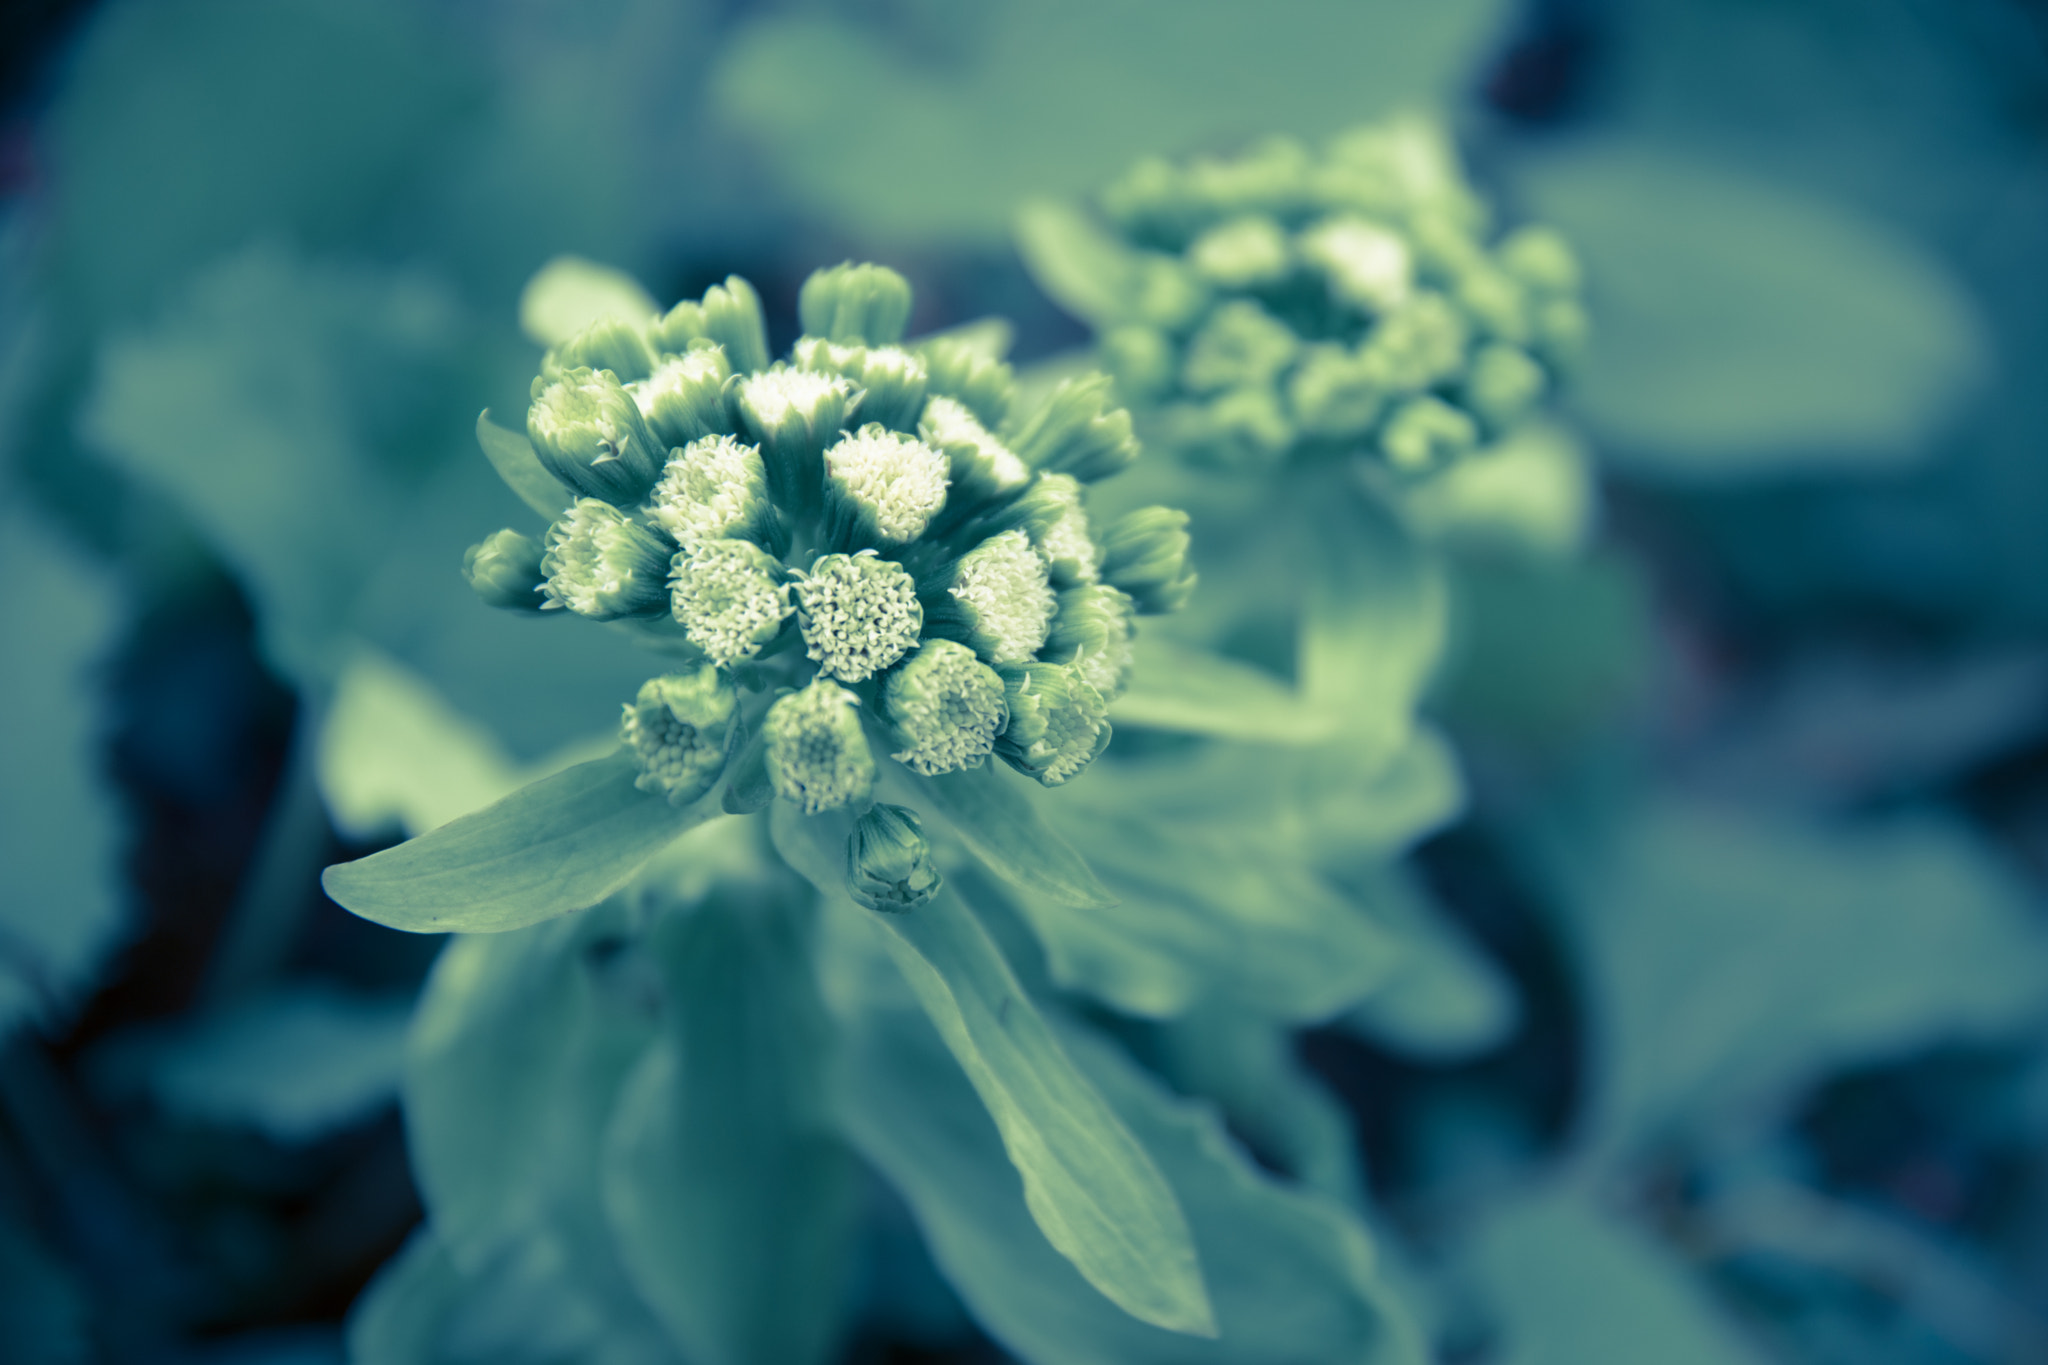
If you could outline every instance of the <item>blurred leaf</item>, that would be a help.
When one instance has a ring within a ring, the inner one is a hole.
[[[70,1272],[37,1241],[31,1231],[0,1215],[0,1340],[6,1343],[8,1360],[16,1365],[84,1365],[98,1358],[91,1330],[91,1303]]]
[[[1600,1131],[1612,1142],[1652,1139],[1664,1126],[1729,1103],[1775,1099],[1824,1072],[1949,1040],[1998,1035],[2040,1020],[2048,1006],[2048,936],[2024,887],[1973,834],[1941,818],[1914,814],[1854,825],[1770,819],[1668,799],[1636,809],[1605,843],[1564,850],[1558,866],[1588,970],[1605,1049]]]
[[[1080,855],[1043,820],[1024,786],[1026,780],[1001,769],[992,761],[980,767],[932,778],[912,776],[907,780],[978,858],[1004,879],[1025,890],[1077,906],[1098,907],[1114,903]]]
[[[1983,379],[1990,347],[1972,301],[1937,260],[1854,211],[1798,189],[1698,163],[1648,144],[1586,145],[1531,162],[1520,179],[1534,212],[1571,235],[1587,260],[1597,326],[1583,379],[1581,407],[1604,440],[1605,453],[1650,472],[1689,478],[1727,477],[1876,463],[1894,465],[1923,457],[1958,405]]]
[[[1387,976],[1397,949],[1362,912],[1312,871],[1243,837],[1229,839],[1213,832],[1185,833],[1157,818],[1061,809],[1061,825],[1083,848],[1116,902],[1108,907],[1079,909],[1028,893],[1016,899],[1044,945],[1053,977],[1068,988],[1086,992],[1123,1011],[1147,1017],[1171,1017],[1208,1001],[1229,1001],[1291,1021],[1322,1020],[1350,1005]]]
[[[1336,713],[1306,704],[1293,689],[1261,669],[1143,631],[1134,642],[1135,671],[1130,689],[1112,705],[1111,719],[1118,724],[1234,739],[1307,744],[1331,736],[1340,726]]]
[[[94,669],[109,651],[118,608],[105,574],[79,557],[27,508],[0,494],[0,580],[8,585],[0,615],[7,645],[0,652],[0,751],[6,758],[0,765],[0,1040],[25,1021],[49,1021],[85,992],[125,929],[126,909],[119,886],[120,819],[102,779]]]
[[[529,508],[551,523],[572,501],[572,494],[550,474],[540,462],[528,438],[521,433],[501,427],[492,422],[488,408],[479,414],[476,425],[478,443],[495,471]]]
[[[1435,907],[1405,869],[1392,863],[1369,874],[1360,896],[1371,907],[1376,925],[1399,946],[1386,979],[1341,1021],[1344,1027],[1405,1056],[1439,1064],[1471,1056],[1500,1044],[1520,1021],[1520,1001],[1501,969]]]
[[[825,1111],[822,1060],[832,1038],[808,970],[808,947],[785,907],[713,901],[698,910],[665,916],[654,928],[652,952],[664,978],[667,1004],[660,1037],[629,1077],[607,1137],[603,1162],[605,1206],[629,1274],[688,1360],[709,1365],[797,1365],[824,1360],[837,1344],[843,1304],[834,1289],[843,1279],[858,1191],[858,1168],[834,1133]]]
[[[1431,5],[1335,5],[1287,0],[1255,10],[1218,0],[1184,0],[1168,13],[1134,0],[1011,0],[1005,4],[928,9],[940,22],[868,21],[806,14],[766,15],[740,27],[717,63],[712,98],[720,113],[751,138],[788,192],[865,239],[906,244],[964,238],[998,241],[1016,203],[1032,195],[1074,199],[1145,154],[1170,154],[1277,132],[1317,137],[1409,104],[1432,104],[1463,88],[1505,9],[1491,0],[1451,0]]]
[[[326,869],[321,884],[337,902],[365,918],[411,932],[500,933],[591,906],[623,887],[646,862],[690,828],[721,814],[708,798],[680,809],[634,785],[638,770],[632,753],[622,750],[609,757],[580,764],[533,783],[494,804],[385,851]]]
[[[805,817],[778,802],[770,820],[777,849],[818,888],[828,914],[856,914],[882,932],[886,948],[1000,1132],[1003,1147],[1022,1182],[1026,1204],[1043,1237],[1101,1294],[1133,1317],[1179,1333],[1214,1335],[1211,1308],[1184,1216],[1152,1160],[1076,1070],[980,922],[949,888],[913,912],[887,917],[856,909],[843,890],[843,848],[848,822],[842,817]]]
[[[1144,280],[1135,253],[1088,214],[1058,201],[1032,200],[1019,211],[1016,226],[1017,245],[1035,281],[1067,312],[1100,330],[1139,315]]]
[[[1408,518],[1430,540],[1466,552],[1543,559],[1565,558],[1581,550],[1591,530],[1598,493],[1589,455],[1574,434],[1558,424],[1529,423],[1402,492],[1400,502]]]
[[[201,1015],[115,1037],[103,1046],[93,1065],[102,1083],[118,1091],[144,1093],[161,1109],[185,1120],[254,1129],[283,1144],[305,1143],[373,1117],[396,1099],[412,1002],[405,998],[365,996],[320,985],[298,985]]]
[[[1627,1226],[1587,1205],[1579,1195],[1552,1193],[1493,1213],[1481,1230],[1474,1254],[1477,1271],[1499,1314],[1506,1359],[1526,1365],[1746,1365],[1763,1359],[1741,1340],[1670,1255]]]
[[[626,273],[574,255],[551,258],[526,284],[519,301],[520,326],[529,338],[542,346],[551,346],[574,335],[590,323],[611,315],[637,324],[662,310],[640,284]]]
[[[1172,1097],[1122,1057],[1077,1030],[1061,1029],[1061,1041],[1181,1193],[1212,1290],[1219,1334],[1213,1340],[1170,1334],[1126,1316],[1092,1293],[1073,1268],[1032,1232],[1029,1213],[1015,1182],[1007,1179],[1003,1143],[926,1020],[883,999],[847,1003],[848,1064],[840,1097],[850,1137],[911,1203],[939,1265],[981,1322],[1008,1350],[1034,1365],[1145,1365],[1168,1362],[1348,1361],[1366,1365],[1420,1365],[1427,1354],[1373,1276],[1371,1249],[1359,1224],[1325,1200],[1283,1186],[1244,1158],[1206,1109]]]

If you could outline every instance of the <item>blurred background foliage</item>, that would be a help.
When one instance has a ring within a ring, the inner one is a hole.
[[[1135,160],[1327,134],[1409,107],[1442,113],[1503,222],[1552,221],[1582,250],[1596,334],[1566,404],[1599,464],[1599,515],[1582,554],[1449,553],[1450,634],[1423,707],[1457,749],[1466,812],[1390,875],[1441,953],[1348,1018],[1275,1042],[1184,1032],[1131,1045],[1180,1087],[1217,1095],[1256,1152],[1260,1117],[1310,1105],[1274,1132],[1334,1131],[1318,1184],[1366,1199],[1386,1258],[1446,1362],[2021,1362],[2048,1358],[2048,647],[2048,388],[2048,16],[2022,0],[1503,0],[1227,3],[538,0],[110,0],[9,8],[0,161],[0,555],[8,638],[0,673],[0,1337],[21,1360],[338,1361],[344,1312],[419,1217],[395,1104],[409,1006],[438,945],[359,924],[319,895],[314,874],[580,755],[645,669],[629,650],[534,654],[512,619],[479,610],[454,567],[514,506],[472,444],[477,408],[517,413],[537,348],[519,330],[520,285],[559,252],[617,265],[669,300],[738,270],[761,286],[776,326],[811,267],[850,255],[889,262],[917,284],[916,331],[1007,314],[1020,362],[1058,361],[1090,340],[1023,267],[1010,228],[1027,200],[1079,200]],[[928,1263],[901,1207],[879,1212],[858,1359],[998,1360]],[[1302,857],[1374,838],[1336,821],[1263,835]],[[1460,782],[1441,780],[1406,830],[1448,818]],[[518,1340],[515,1277],[494,1339]]]

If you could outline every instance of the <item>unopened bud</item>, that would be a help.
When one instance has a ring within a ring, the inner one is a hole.
[[[711,287],[704,295],[701,306],[703,335],[723,347],[728,360],[737,372],[750,373],[765,370],[769,363],[766,323],[759,297],[751,285],[741,277],[732,274],[723,285]]]
[[[918,538],[947,499],[948,457],[916,438],[889,430],[878,423],[869,423],[853,434],[844,437],[824,451],[824,501],[828,518],[827,537],[830,544],[851,547],[900,546]]]
[[[984,540],[952,566],[945,593],[926,598],[926,621],[931,633],[961,642],[990,663],[1022,663],[1031,658],[1045,641],[1055,603],[1046,565],[1023,530],[1012,529]]]
[[[736,387],[737,408],[745,426],[759,443],[766,467],[772,498],[785,511],[802,517],[819,507],[824,449],[838,439],[856,401],[851,383],[837,374],[779,366],[743,378]]]
[[[708,436],[729,432],[733,423],[725,384],[732,371],[723,349],[715,345],[703,345],[661,361],[649,377],[630,387],[661,449],[672,450]]]
[[[634,784],[642,790],[664,794],[673,806],[688,805],[709,791],[722,773],[738,729],[738,702],[732,683],[718,667],[707,665],[696,672],[666,675],[650,679],[641,687],[635,702],[624,707],[621,739],[632,748],[640,773]]]
[[[846,885],[850,895],[862,906],[883,913],[905,913],[929,901],[943,882],[931,856],[931,851],[915,812],[903,807],[878,802],[859,818],[848,840]]]
[[[547,608],[566,608],[593,619],[606,620],[656,613],[666,606],[668,570],[672,549],[659,534],[607,502],[591,497],[577,500],[548,530],[541,564]]]
[[[1353,353],[1336,345],[1318,344],[1310,347],[1288,380],[1288,404],[1294,419],[1304,433],[1324,437],[1341,438],[1361,436],[1372,429],[1384,409],[1387,395],[1370,366]]]
[[[541,567],[544,551],[539,540],[507,528],[497,532],[466,551],[464,558],[464,574],[472,589],[489,605],[507,609],[538,611],[545,605],[541,592],[545,577]]]
[[[1302,234],[1301,253],[1321,271],[1333,299],[1376,315],[1388,312],[1406,300],[1413,286],[1414,262],[1406,240],[1391,229],[1361,218],[1340,217],[1323,221]]]
[[[1548,226],[1531,224],[1518,228],[1500,242],[1494,253],[1500,266],[1521,283],[1541,295],[1575,295],[1582,286],[1582,270],[1575,251],[1561,234]]]
[[[1089,484],[1123,471],[1139,456],[1139,444],[1133,435],[1129,412],[1112,406],[1112,382],[1107,375],[1096,375],[1063,381],[1041,407],[1018,426],[1007,442],[1014,453],[1033,469],[1068,473]]]
[[[605,316],[592,321],[577,333],[553,346],[542,359],[542,375],[551,380],[577,369],[609,370],[623,383],[643,379],[655,369],[657,358],[649,340],[647,326],[614,316]]]
[[[1048,662],[1064,664],[1099,693],[1106,702],[1113,701],[1127,689],[1133,670],[1134,603],[1127,593],[1106,584],[1094,583],[1061,591],[1053,626],[1039,657]]]
[[[932,776],[981,765],[1008,718],[1003,679],[965,647],[951,640],[927,640],[908,661],[887,676],[882,693],[882,708],[890,726],[892,742],[902,747],[892,756],[919,774]]]
[[[706,436],[673,453],[648,503],[647,516],[681,545],[700,540],[747,539],[779,553],[787,534],[769,497],[765,466],[759,449],[726,435]]]
[[[1102,552],[1101,579],[1128,594],[1139,614],[1163,614],[1178,610],[1192,593],[1197,577],[1188,560],[1187,514],[1179,509],[1155,506],[1136,509],[1106,527],[1096,539]]]
[[[528,413],[527,430],[538,458],[553,476],[580,494],[623,506],[634,506],[646,496],[662,469],[662,453],[635,399],[610,371],[576,368],[544,387],[536,380],[537,392]]]
[[[1390,392],[1419,392],[1457,375],[1463,367],[1468,329],[1457,309],[1442,294],[1419,289],[1405,305],[1382,318],[1369,335],[1359,354]]]
[[[1279,466],[1293,450],[1299,434],[1273,388],[1261,385],[1229,391],[1206,403],[1174,405],[1161,414],[1161,428],[1171,443],[1181,449],[1190,462],[1233,471],[1267,471]]]
[[[1098,691],[1064,664],[1036,663],[1003,671],[1010,722],[995,741],[995,751],[1011,766],[1050,787],[1064,784],[1098,757],[1112,737],[1104,700]]]
[[[1543,369],[1526,351],[1499,342],[1483,346],[1473,359],[1462,387],[1464,401],[1495,433],[1509,428],[1542,398],[1548,381]]]
[[[765,765],[775,793],[811,815],[869,800],[877,771],[859,721],[856,695],[821,677],[804,688],[779,699],[769,708],[763,723]]]
[[[924,618],[912,577],[902,566],[868,551],[854,555],[836,554],[819,557],[796,585],[800,627],[811,659],[819,663],[822,672],[848,682],[860,682],[894,664],[918,642]]]
[[[1022,525],[1047,565],[1050,584],[1057,590],[1097,580],[1099,551],[1092,540],[1079,482],[1070,475],[1047,473],[1039,475],[1017,505],[1024,513]]]
[[[1251,215],[1224,222],[1203,233],[1187,248],[1187,261],[1198,274],[1213,284],[1229,289],[1247,290],[1281,283],[1293,268],[1292,252],[1285,231],[1277,221],[1266,215]]]
[[[927,365],[928,393],[952,398],[967,407],[983,424],[992,430],[1000,426],[1008,415],[1017,388],[1011,366],[961,338],[941,337],[923,343],[916,349]]]
[[[1252,301],[1236,300],[1218,307],[1190,342],[1182,373],[1182,381],[1191,392],[1208,393],[1241,388],[1269,386],[1293,361],[1300,345],[1293,331]]]
[[[885,266],[848,263],[814,272],[804,281],[799,294],[799,319],[805,333],[837,342],[855,342],[873,346],[893,344],[901,339],[910,313],[913,291],[903,276]]]
[[[716,664],[728,667],[757,655],[777,634],[792,609],[783,562],[748,540],[726,539],[688,542],[673,558],[670,582],[670,601],[673,618],[684,627],[688,639]]]
[[[1140,324],[1126,324],[1105,331],[1098,342],[1098,351],[1102,364],[1115,378],[1119,392],[1131,401],[1156,400],[1173,385],[1176,374],[1176,358],[1173,342],[1158,329]]]
[[[893,429],[906,430],[913,428],[926,400],[928,377],[924,361],[900,347],[842,344],[812,336],[800,338],[793,350],[794,363],[803,368],[841,374],[861,389],[860,412],[864,418]]]
[[[1017,456],[998,440],[963,402],[937,394],[927,401],[918,431],[925,442],[944,453],[948,461],[948,490],[943,520],[953,524],[992,503],[1014,497],[1032,481],[1032,473]]]
[[[1392,466],[1406,473],[1420,473],[1443,465],[1477,446],[1479,433],[1472,416],[1431,395],[1406,400],[1389,418],[1380,436],[1381,451]]]

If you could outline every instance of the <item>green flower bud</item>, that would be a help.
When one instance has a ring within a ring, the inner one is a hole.
[[[941,337],[922,343],[916,350],[927,366],[928,393],[952,398],[969,409],[981,423],[992,429],[1000,425],[1007,416],[1017,388],[1011,366],[961,338]]]
[[[1156,399],[1172,386],[1177,369],[1177,359],[1173,344],[1165,334],[1155,328],[1139,324],[1128,324],[1110,329],[1101,336],[1097,351],[1104,366],[1115,377],[1119,393],[1134,401]]]
[[[847,263],[813,272],[801,286],[798,305],[800,322],[806,333],[837,342],[854,342],[885,346],[900,341],[911,310],[912,290],[903,276],[885,266]]]
[[[1122,471],[1138,457],[1139,449],[1127,410],[1110,407],[1112,382],[1107,375],[1099,374],[1063,381],[1041,407],[1022,422],[1006,441],[1013,452],[1031,468],[1072,474],[1084,482],[1096,482]]]
[[[1022,525],[1048,567],[1049,582],[1057,590],[1097,580],[1099,552],[1090,535],[1089,522],[1083,505],[1081,484],[1069,474],[1041,473],[1018,504],[1025,517]]]
[[[707,793],[720,777],[739,730],[737,693],[729,679],[718,667],[707,665],[696,672],[659,676],[643,684],[634,703],[625,706],[622,721],[622,741],[633,749],[640,772],[634,783],[642,791],[663,793],[672,805],[685,806]]]
[[[840,373],[861,388],[860,415],[891,429],[908,430],[914,426],[927,398],[928,375],[924,361],[902,347],[842,345],[815,337],[800,338],[792,354],[799,367]]]
[[[745,426],[759,444],[765,461],[771,497],[784,512],[801,518],[820,506],[823,449],[837,439],[857,401],[851,383],[837,374],[778,366],[741,379],[736,388],[738,412]]]
[[[538,457],[551,474],[580,494],[623,506],[637,505],[645,497],[661,471],[663,447],[658,446],[633,395],[609,371],[578,368],[543,386],[537,379],[535,398],[528,411],[527,431]]]
[[[967,405],[950,397],[935,395],[928,400],[918,429],[923,441],[944,453],[948,462],[948,494],[941,521],[952,524],[988,505],[1015,497],[1029,485],[1033,477],[1028,467],[984,426]]]
[[[1276,392],[1266,386],[1232,390],[1206,404],[1177,404],[1161,413],[1161,427],[1170,444],[1181,448],[1191,462],[1229,470],[1265,470],[1278,465],[1291,450],[1298,435]]]
[[[925,599],[926,622],[930,633],[961,642],[992,663],[1024,663],[1044,644],[1056,602],[1045,563],[1022,529],[1012,529],[986,539],[953,564],[946,574],[945,592]]]
[[[1269,386],[1293,361],[1300,343],[1292,330],[1250,300],[1235,300],[1218,307],[1190,342],[1181,377],[1188,390],[1198,393]]]
[[[716,539],[690,542],[674,556],[670,581],[670,602],[673,618],[684,627],[688,639],[716,664],[727,667],[756,656],[777,634],[792,608],[783,562],[747,539]]]
[[[1003,679],[964,646],[946,639],[927,640],[909,660],[886,677],[881,700],[893,743],[903,746],[891,756],[921,775],[932,776],[981,765],[1008,719]]]
[[[877,423],[869,423],[824,451],[827,537],[831,544],[845,546],[901,546],[918,538],[947,499],[948,457],[916,438],[891,431]]]
[[[1105,528],[1096,539],[1102,553],[1101,579],[1128,594],[1139,614],[1163,614],[1179,610],[1192,592],[1198,578],[1188,560],[1187,514],[1179,509],[1155,506],[1136,509]]]
[[[1583,306],[1574,298],[1556,298],[1539,303],[1534,310],[1533,326],[1538,351],[1548,363],[1561,369],[1569,367],[1583,355],[1590,333],[1590,319]]]
[[[545,576],[542,570],[543,547],[536,539],[508,528],[495,533],[464,553],[464,575],[473,590],[488,604],[506,609],[540,611],[545,604],[541,591]]]
[[[860,804],[870,798],[877,771],[859,721],[856,695],[821,677],[804,688],[779,699],[769,709],[763,722],[765,764],[775,793],[809,814]]]
[[[547,608],[567,608],[583,616],[604,620],[655,613],[667,604],[666,582],[672,549],[659,534],[607,502],[593,498],[580,498],[548,529],[541,565]]]
[[[1524,288],[1504,271],[1487,262],[1463,272],[1457,281],[1454,292],[1458,303],[1486,334],[1516,345],[1527,345],[1531,339],[1530,301]]]
[[[732,370],[722,348],[714,345],[703,345],[660,361],[648,378],[630,386],[660,449],[673,450],[705,437],[729,432],[733,424],[726,388]]]
[[[679,543],[730,538],[751,540],[777,553],[786,545],[786,531],[769,497],[764,463],[759,449],[726,435],[703,437],[673,453],[647,505],[647,517]]]
[[[848,682],[860,682],[892,665],[917,644],[925,618],[912,576],[900,565],[865,550],[855,555],[835,554],[819,557],[796,584],[800,626],[809,657],[820,665],[821,671]]]
[[[1387,396],[1372,365],[1341,346],[1319,344],[1307,347],[1303,359],[1289,378],[1287,388],[1288,406],[1301,431],[1310,435],[1342,439],[1361,436],[1373,429],[1385,406]]]
[[[720,286],[714,286],[705,293],[702,303],[702,335],[722,346],[735,371],[750,373],[765,370],[770,363],[765,319],[758,295],[745,279],[733,274]]]
[[[1384,314],[1405,302],[1413,286],[1414,262],[1405,238],[1383,225],[1353,217],[1335,217],[1321,222],[1303,234],[1300,245],[1303,256],[1315,265],[1325,278],[1332,299],[1373,314]]]
[[[654,371],[658,359],[649,339],[647,325],[629,322],[616,316],[604,316],[586,325],[581,331],[550,348],[542,361],[542,375],[551,381],[577,369],[609,370],[622,382],[641,380]]]
[[[685,353],[693,341],[708,341],[703,304],[696,300],[683,300],[652,323],[650,330],[650,339],[659,352]]]
[[[1380,436],[1381,451],[1391,465],[1404,472],[1417,473],[1439,467],[1476,447],[1479,436],[1477,425],[1469,414],[1429,395],[1406,400],[1389,418]]]
[[[1565,238],[1554,229],[1541,225],[1527,225],[1514,230],[1497,245],[1495,252],[1496,261],[1508,274],[1538,294],[1550,296],[1574,295],[1582,288],[1582,270],[1576,254]]]
[[[1434,291],[1419,290],[1403,306],[1382,318],[1369,335],[1359,354],[1387,389],[1398,392],[1419,392],[1456,376],[1463,368],[1468,335],[1466,324],[1449,300]]]
[[[1112,737],[1104,700],[1100,693],[1071,669],[1061,664],[1035,663],[1027,667],[1003,670],[1010,721],[995,741],[995,751],[1012,767],[1051,788],[1065,783],[1098,757]]]
[[[1106,702],[1113,701],[1127,689],[1134,667],[1132,643],[1135,632],[1135,605],[1129,594],[1106,584],[1093,583],[1061,591],[1052,627],[1039,658],[1047,662],[1063,664],[1097,691]]]
[[[1501,343],[1492,343],[1481,348],[1473,359],[1463,385],[1463,400],[1495,433],[1510,427],[1542,398],[1548,381],[1543,368],[1524,350]]]
[[[906,807],[877,803],[858,819],[847,844],[847,889],[855,901],[869,909],[884,913],[905,913],[927,902],[943,884],[916,814]]]
[[[1222,223],[1201,234],[1187,249],[1187,261],[1197,274],[1215,285],[1228,289],[1250,290],[1283,282],[1293,268],[1293,254],[1285,231],[1277,221],[1266,215],[1251,215]]]

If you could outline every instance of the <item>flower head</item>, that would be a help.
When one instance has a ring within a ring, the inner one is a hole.
[[[961,557],[954,566],[941,597],[927,608],[927,619],[937,633],[966,644],[990,663],[1020,664],[1029,660],[1045,642],[1056,602],[1045,560],[1023,529],[1011,529],[990,537]]]
[[[1150,507],[1134,510],[1110,525],[1099,535],[1102,580],[1128,594],[1140,614],[1162,614],[1180,609],[1194,589],[1197,576],[1188,562],[1189,542],[1186,513],[1174,508]]]
[[[593,497],[577,500],[548,531],[541,563],[547,608],[565,608],[601,621],[655,613],[664,605],[671,548],[658,533],[607,502]]]
[[[1099,692],[1071,668],[1059,664],[1040,663],[1004,671],[1009,722],[996,741],[995,750],[1009,765],[1050,787],[1064,784],[1093,761],[1108,744],[1112,732],[1106,718],[1106,703]]]
[[[727,389],[732,370],[722,347],[701,343],[681,355],[668,355],[652,368],[647,378],[628,385],[661,448],[671,450],[732,429]]]
[[[801,630],[810,658],[819,664],[821,672],[848,682],[861,682],[896,663],[917,644],[924,623],[913,577],[901,565],[868,551],[852,555],[834,554],[819,557],[796,584]]]
[[[899,546],[917,539],[946,500],[948,458],[915,437],[892,431],[872,422],[824,451],[826,505],[830,522],[828,538],[836,543],[864,546]]]
[[[763,726],[765,761],[775,793],[809,814],[856,805],[869,799],[877,772],[860,723],[856,695],[821,677],[804,688],[779,698],[767,711]]]
[[[888,675],[881,701],[894,741],[903,747],[891,756],[927,777],[981,765],[1008,718],[1003,679],[965,647],[948,640],[930,640],[901,668]]]
[[[708,792],[722,773],[737,733],[738,700],[731,682],[719,668],[708,665],[693,673],[664,675],[644,682],[634,703],[624,706],[621,740],[633,750],[640,773],[635,784],[642,790],[664,794],[673,805],[686,805]]]
[[[566,371],[549,383],[536,379],[534,399],[528,413],[527,430],[538,457],[551,474],[583,496],[599,498],[619,506],[632,506],[645,497],[663,466],[658,445],[635,399],[611,371],[580,368]]]
[[[705,435],[672,454],[648,501],[647,518],[679,543],[711,539],[742,538],[779,550],[784,540],[784,528],[769,495],[765,466],[758,448],[724,434]]]
[[[689,542],[674,556],[670,580],[671,613],[693,643],[715,664],[728,667],[753,657],[778,634],[792,608],[783,562],[748,540],[716,539]]]

